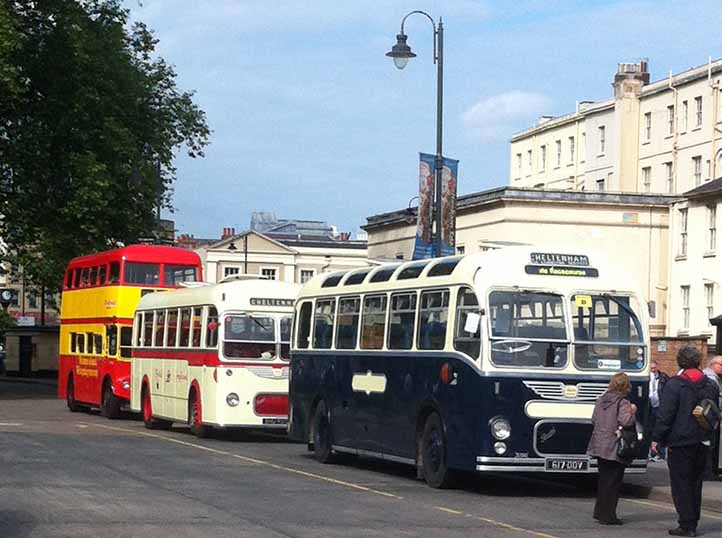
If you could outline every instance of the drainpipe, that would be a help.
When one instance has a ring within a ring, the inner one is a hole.
[[[719,79],[713,83],[712,80],[712,61],[711,56],[708,59],[708,85],[710,86],[712,93],[712,125],[710,171],[710,180],[713,180],[717,178],[717,147],[716,140],[718,133],[722,133],[717,126],[718,121],[720,85]]]
[[[672,193],[677,193],[677,183],[678,171],[677,173],[678,145],[678,124],[677,120],[678,114],[678,90],[673,85],[672,71],[670,68],[668,85],[674,95],[673,103],[675,116],[674,118],[673,133],[673,138],[672,155],[673,159],[672,164]]]

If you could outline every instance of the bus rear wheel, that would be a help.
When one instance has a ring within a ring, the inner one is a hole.
[[[152,408],[151,395],[149,389],[146,384],[143,388],[141,400],[141,412],[144,424],[147,429],[170,429],[171,423],[167,421],[157,419],[153,417],[153,412]]]
[[[325,401],[321,400],[318,404],[314,413],[313,422],[313,446],[315,459],[321,463],[333,463],[334,459],[334,455],[332,447],[332,432],[330,419]]]
[[[419,454],[421,458],[422,468],[424,478],[428,485],[433,488],[442,489],[450,487],[452,480],[452,472],[448,469],[447,462],[447,445],[442,420],[438,413],[434,412],[427,417],[420,440]]]
[[[111,383],[108,379],[103,385],[101,397],[101,414],[109,419],[119,419],[121,412],[121,407],[122,401],[113,392]]]
[[[74,383],[72,373],[68,378],[66,389],[66,402],[68,409],[72,412],[77,412],[81,410],[81,406],[77,403],[75,399],[74,388]]]
[[[198,438],[204,438],[210,436],[210,427],[202,423],[202,402],[196,390],[193,390],[189,399],[189,424],[191,432]]]

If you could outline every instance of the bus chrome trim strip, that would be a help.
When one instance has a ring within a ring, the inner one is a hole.
[[[351,454],[355,455],[375,458],[398,463],[414,465],[416,463],[414,459],[397,456],[361,449],[351,448],[338,445],[332,445],[332,449],[338,452]]]
[[[547,471],[545,467],[546,458],[527,458],[495,457],[477,456],[476,471],[505,472],[532,472],[553,473],[553,471]],[[642,474],[646,472],[647,468],[647,461],[643,459],[635,459],[630,465],[626,467],[625,472],[632,474]],[[588,470],[578,472],[578,474],[594,473],[598,472],[598,462],[597,458],[590,458]],[[559,457],[567,457],[573,459],[580,457],[576,456],[559,455]]]
[[[538,396],[545,399],[558,400],[585,401],[594,401],[600,397],[607,389],[607,385],[603,383],[583,382],[575,384],[566,384],[562,381],[540,380],[524,380],[523,384]]]

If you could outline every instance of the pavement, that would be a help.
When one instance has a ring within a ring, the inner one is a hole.
[[[667,474],[663,463],[653,464],[646,475],[628,476],[618,511],[626,524],[613,529],[599,525],[590,518],[595,492],[576,487],[573,480],[559,481],[536,476],[469,475],[453,490],[433,490],[415,478],[414,470],[406,466],[361,459],[342,465],[317,464],[302,445],[290,443],[280,436],[225,432],[208,439],[195,439],[183,425],[168,431],[147,431],[139,420],[108,420],[95,413],[70,413],[56,396],[53,385],[0,381],[0,538],[74,537],[221,537],[246,538],[408,537],[593,538],[656,538],[675,525],[675,511],[666,494]],[[722,536],[722,504],[717,483],[705,483],[705,507],[699,528],[708,536]]]

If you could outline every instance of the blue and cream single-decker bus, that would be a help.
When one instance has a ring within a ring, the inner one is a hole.
[[[614,262],[597,253],[524,246],[471,255],[400,263],[316,276],[303,287],[295,306],[289,400],[289,435],[308,444],[319,461],[326,462],[344,454],[367,456],[416,465],[419,474],[433,487],[448,486],[454,471],[597,473],[597,461],[586,454],[595,400],[605,392],[611,375],[622,370],[632,378],[633,390],[629,397],[640,410],[639,422],[647,408],[649,339],[646,303],[625,269],[623,261]],[[648,443],[646,439],[627,472],[645,472]]]

